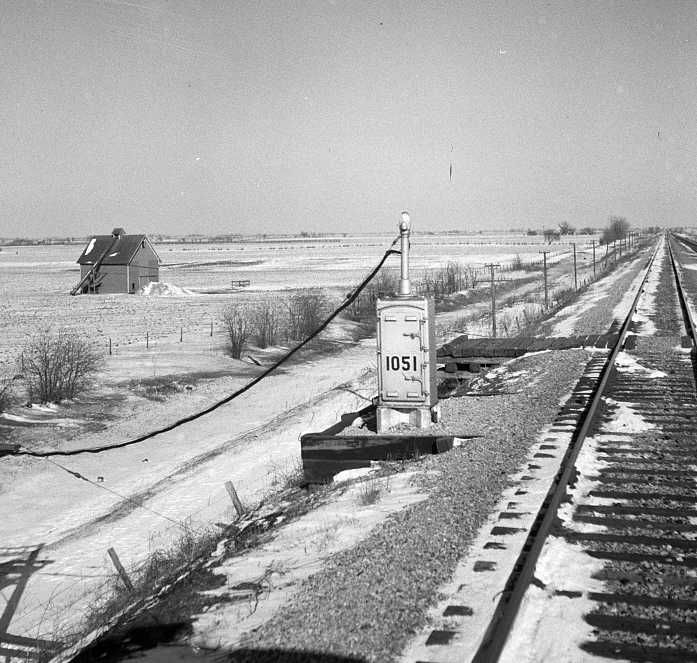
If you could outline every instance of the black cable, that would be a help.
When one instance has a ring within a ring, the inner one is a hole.
[[[51,456],[72,456],[84,453],[100,453],[105,451],[127,447],[145,441],[163,433],[168,432],[184,424],[195,420],[211,412],[237,398],[267,377],[323,331],[338,315],[357,299],[362,291],[374,277],[391,255],[400,254],[400,251],[392,249],[400,237],[396,237],[377,265],[334,312],[311,334],[258,376],[233,393],[203,410],[178,420],[160,429],[153,431],[134,439],[119,443],[97,447],[58,451],[33,452],[28,450],[21,450],[11,455],[44,458]]]

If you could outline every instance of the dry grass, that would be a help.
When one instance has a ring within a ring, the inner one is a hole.
[[[371,477],[364,480],[359,483],[357,500],[360,506],[367,506],[372,505],[378,502],[382,496],[384,492],[389,492],[389,476],[381,478],[379,477]]]
[[[170,397],[185,390],[187,386],[191,389],[191,385],[183,385],[177,381],[166,377],[160,377],[156,378],[150,378],[146,380],[137,380],[130,383],[130,389],[139,395],[149,400],[160,402],[167,400]]]
[[[272,461],[269,473],[271,477],[271,493],[281,492],[305,486],[306,483],[302,461],[299,457],[280,464]]]
[[[84,624],[83,635],[109,625],[131,606],[141,604],[146,599],[156,595],[187,571],[192,569],[193,563],[211,554],[217,543],[220,533],[212,529],[195,531],[189,526],[183,526],[182,533],[172,546],[166,549],[162,548],[154,550],[141,566],[128,572],[134,590],[130,591],[124,584],[119,576],[115,573],[105,587],[99,604],[92,606]]]

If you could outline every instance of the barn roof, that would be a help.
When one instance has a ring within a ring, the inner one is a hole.
[[[146,241],[150,248],[155,252],[145,234],[126,235],[122,234],[116,237],[112,235],[99,235],[91,237],[77,261],[81,265],[87,265],[94,264],[104,252],[108,251],[102,262],[103,265],[126,265],[130,263],[140,247],[142,242]]]

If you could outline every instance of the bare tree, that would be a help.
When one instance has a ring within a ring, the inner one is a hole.
[[[263,302],[255,312],[254,318],[255,332],[259,346],[262,348],[266,348],[277,343],[280,331],[280,314],[278,302],[268,300]]]
[[[245,305],[237,303],[230,303],[221,311],[221,319],[228,337],[228,342],[230,353],[233,358],[239,359],[246,346],[252,330],[252,312]]]
[[[549,244],[554,240],[559,240],[560,234],[558,230],[550,229],[544,229],[543,231],[544,241]]]
[[[89,383],[90,379],[99,368],[103,360],[102,355],[91,341],[78,333],[64,328],[55,333],[49,329],[43,329],[30,339],[22,353],[22,372],[29,399],[35,402],[58,402],[65,399],[73,398],[84,390]]]
[[[625,217],[617,216],[611,216],[609,219],[609,223],[608,227],[604,229],[601,239],[601,242],[607,244],[613,241],[626,238],[630,225]]]

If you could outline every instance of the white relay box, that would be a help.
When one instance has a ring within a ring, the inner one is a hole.
[[[436,350],[434,324],[435,313],[433,300],[425,297],[401,297],[378,299],[376,304],[377,318],[378,406],[398,409],[403,408],[431,408],[437,404],[436,362]]]

